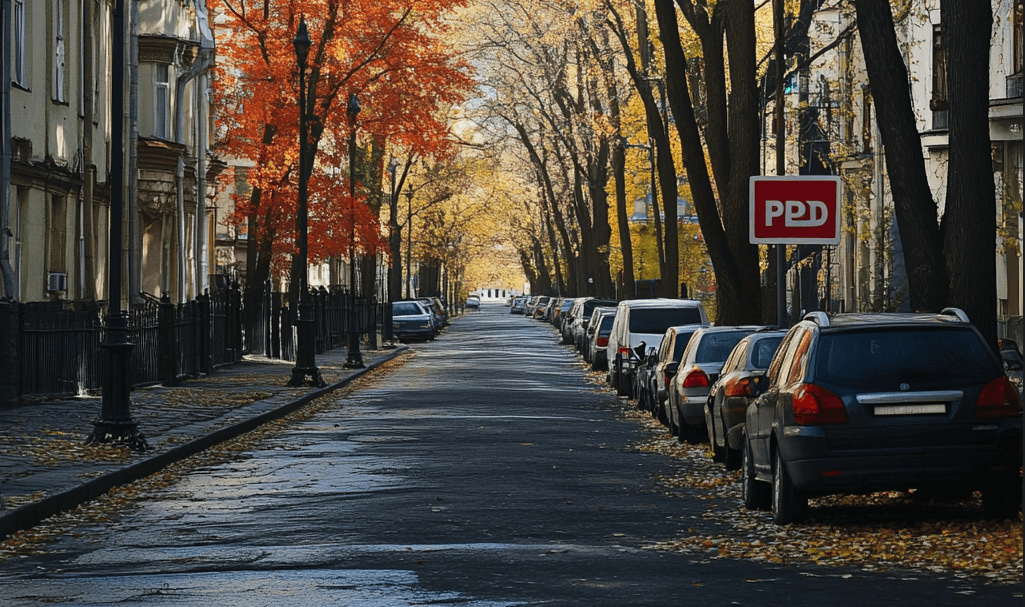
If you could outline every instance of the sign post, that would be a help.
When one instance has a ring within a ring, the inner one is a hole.
[[[840,241],[841,213],[841,182],[838,176],[751,176],[749,191],[749,241],[754,244],[773,244],[777,245],[806,244],[837,245]],[[783,256],[777,255],[777,302],[783,302],[785,267]],[[781,308],[777,313],[778,319],[782,319],[783,313]]]

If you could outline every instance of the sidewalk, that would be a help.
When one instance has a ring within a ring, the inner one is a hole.
[[[100,396],[51,401],[0,411],[0,539],[33,526],[49,516],[75,507],[116,487],[143,478],[177,461],[271,421],[341,387],[357,377],[408,350],[405,345],[392,349],[362,351],[366,369],[344,369],[347,352],[343,347],[317,355],[316,363],[327,386],[321,389],[287,387],[295,363],[254,357],[198,379],[187,380],[174,387],[153,386],[131,392],[131,414],[151,449],[143,453],[103,446],[86,448],[83,444],[93,429],[93,421],[101,410]]]

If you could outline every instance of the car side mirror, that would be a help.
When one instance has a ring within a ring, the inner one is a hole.
[[[679,367],[679,363],[675,362],[669,362],[664,368],[664,373],[669,376],[675,375]]]
[[[646,343],[642,341],[634,350],[638,359],[644,358],[646,349]]]

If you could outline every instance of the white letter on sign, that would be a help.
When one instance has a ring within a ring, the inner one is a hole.
[[[771,226],[773,218],[782,216],[784,211],[784,207],[781,201],[775,200],[766,200],[766,227]]]
[[[827,207],[823,202],[819,201],[810,200],[803,204],[799,201],[787,201],[787,209],[786,224],[791,226],[800,227],[815,227],[823,225],[827,219]],[[796,218],[803,214],[803,212],[791,215],[791,203],[794,203],[796,208],[798,204],[802,207],[807,206],[808,210],[808,219],[801,220]]]

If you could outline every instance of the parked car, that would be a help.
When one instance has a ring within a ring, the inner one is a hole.
[[[465,307],[468,309],[477,309],[481,306],[481,301],[479,297],[474,295],[469,295],[466,300]]]
[[[525,315],[528,316],[533,317],[534,313],[539,301],[540,297],[538,296],[530,296],[527,300],[525,306]]]
[[[586,339],[586,331],[588,327],[588,323],[595,307],[602,306],[615,306],[619,303],[618,300],[594,298],[587,298],[581,304],[579,309],[573,314],[574,318],[570,326],[570,331],[571,341],[577,349],[582,354]]]
[[[558,307],[554,309],[553,314],[552,312],[550,323],[561,331],[561,327],[564,316],[573,305],[576,300],[575,298],[561,298],[559,301]]]
[[[436,334],[434,315],[419,301],[418,300],[392,302],[392,318],[393,332],[396,338],[403,340],[414,338],[429,340],[433,339]]]
[[[422,297],[417,299],[434,317],[435,331],[437,334],[447,323],[447,315],[443,306],[438,298],[428,297]]]
[[[766,327],[758,326],[718,326],[701,328],[694,333],[690,340],[670,385],[667,411],[670,431],[679,438],[680,442],[699,443],[707,437],[704,410],[710,387],[717,379],[720,370],[736,344],[744,337]]]
[[[510,308],[510,314],[525,314],[526,304],[527,298],[523,297],[515,297],[512,301]]]
[[[1004,373],[1000,359],[961,310],[949,307],[938,314],[865,313],[828,316],[821,312],[810,313],[787,333],[768,370],[763,391],[747,409],[743,477],[744,502],[754,508],[770,502],[774,520],[778,525],[803,520],[808,514],[808,497],[835,493],[865,493],[888,490],[980,490],[986,518],[1016,518],[1021,507],[1022,408],[1016,391]]]
[[[707,324],[707,317],[700,301],[694,300],[657,299],[620,301],[607,348],[609,366],[608,381],[621,397],[629,395],[633,384],[635,367],[639,360],[636,354],[637,347],[642,343],[653,346],[660,342],[669,327],[687,324]]]
[[[767,369],[786,333],[782,330],[766,329],[747,335],[738,342],[721,368],[718,378],[710,387],[704,410],[706,431],[714,460],[725,464],[726,469],[732,471],[740,468],[743,449],[744,429],[747,408],[754,399],[753,394]]]
[[[670,327],[666,332],[658,348],[649,386],[650,398],[648,402],[649,410],[661,423],[668,426],[668,418],[667,405],[669,387],[689,342],[694,333],[706,325],[698,324],[691,324],[674,327]]]
[[[607,368],[607,356],[606,349],[609,335],[610,335],[616,309],[615,307],[599,306],[594,309],[591,317],[588,321],[586,332],[587,338],[583,355],[586,362],[590,363],[591,370],[603,370]]]
[[[1016,388],[1019,394],[1020,401],[1023,393],[1023,363],[1022,354],[1018,348],[1018,344],[1014,341],[1010,339],[1001,339],[999,343],[999,350],[1005,372],[1009,379]]]

